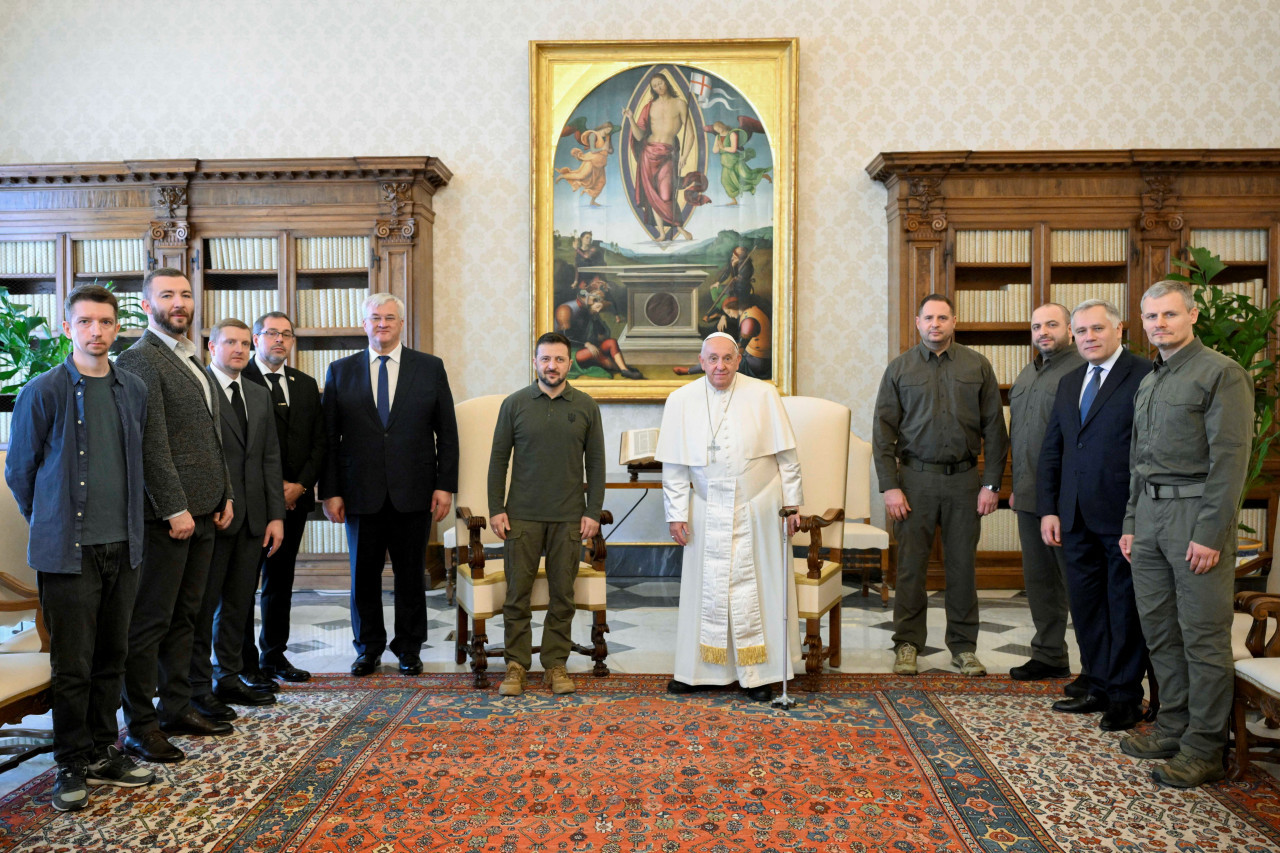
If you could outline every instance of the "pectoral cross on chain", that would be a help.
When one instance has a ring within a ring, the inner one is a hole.
[[[716,462],[716,451],[723,448],[721,446],[715,443],[715,438],[713,437],[707,448],[709,452],[709,460],[712,464]]]

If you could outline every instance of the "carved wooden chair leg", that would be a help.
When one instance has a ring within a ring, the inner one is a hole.
[[[444,563],[446,579],[446,604],[452,606],[456,604],[457,556],[455,550],[450,548],[445,548],[443,561]]]
[[[842,604],[837,603],[828,613],[829,625],[829,646],[827,658],[829,665],[833,668],[839,667],[841,663],[841,638]]]
[[[610,672],[605,663],[608,653],[608,648],[604,636],[610,629],[607,623],[605,611],[594,611],[591,635],[593,668],[593,677],[606,677]]]
[[[1249,735],[1247,729],[1247,710],[1246,703],[1239,694],[1240,689],[1237,683],[1237,694],[1233,702],[1232,715],[1232,726],[1234,730],[1234,753],[1229,764],[1229,779],[1238,780],[1242,779],[1248,770],[1250,762],[1249,749]]]
[[[463,664],[467,661],[468,633],[468,616],[461,606],[456,606],[455,656],[455,663],[459,665]]]
[[[880,557],[881,579],[880,590],[882,606],[886,608],[889,606],[889,594],[891,582],[889,571],[888,551],[880,551]],[[892,583],[896,586],[896,577],[892,579]]]
[[[489,682],[486,673],[488,667],[486,646],[487,642],[487,636],[485,630],[485,620],[477,618],[474,622],[473,636],[471,643],[471,667],[475,677],[474,685],[476,689],[487,689]]]

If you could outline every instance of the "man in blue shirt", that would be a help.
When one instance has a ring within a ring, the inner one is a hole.
[[[148,394],[143,381],[111,365],[107,354],[118,333],[117,302],[111,292],[97,285],[80,285],[67,296],[63,329],[73,343],[73,354],[62,364],[31,380],[16,400],[5,477],[30,528],[28,562],[37,571],[40,603],[50,636],[54,754],[58,767],[51,803],[58,811],[79,810],[88,805],[88,783],[135,787],[152,783],[155,775],[123,755],[115,745],[128,633],[143,549],[142,447]]]

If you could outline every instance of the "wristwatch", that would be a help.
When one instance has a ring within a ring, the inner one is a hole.
[[[998,493],[998,487],[993,486],[985,484],[984,483],[983,488],[988,490],[994,493]]]

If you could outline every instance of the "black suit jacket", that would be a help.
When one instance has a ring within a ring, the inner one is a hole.
[[[224,453],[234,492],[234,509],[231,525],[217,535],[232,536],[246,524],[251,535],[261,537],[269,520],[283,520],[285,513],[279,446],[271,410],[273,406],[269,393],[251,382],[241,382],[248,424],[248,435],[244,434],[220,382],[209,367],[209,375],[214,381],[220,401]]]
[[[433,490],[456,491],[458,475],[458,437],[453,401],[443,363],[438,357],[403,347],[388,427],[384,428],[378,415],[371,380],[368,348],[330,364],[322,400],[328,450],[320,482],[320,498],[343,497],[347,513],[368,514],[380,511],[389,495],[394,508],[401,512],[429,511]]]
[[[309,511],[315,507],[314,488],[320,476],[326,452],[326,439],[319,388],[311,375],[285,365],[284,372],[288,388],[289,405],[285,407],[273,406],[284,481],[298,483],[306,489],[295,505],[298,510]],[[241,374],[245,379],[267,388],[270,393],[270,385],[259,369],[255,360],[251,359]]]
[[[1037,514],[1060,516],[1063,531],[1073,530],[1082,522],[1092,533],[1121,535],[1128,497],[1131,436],[1135,396],[1142,378],[1152,370],[1152,363],[1124,349],[1101,388],[1082,424],[1079,414],[1079,400],[1087,372],[1093,369],[1088,363],[1061,378],[1037,467]]]

